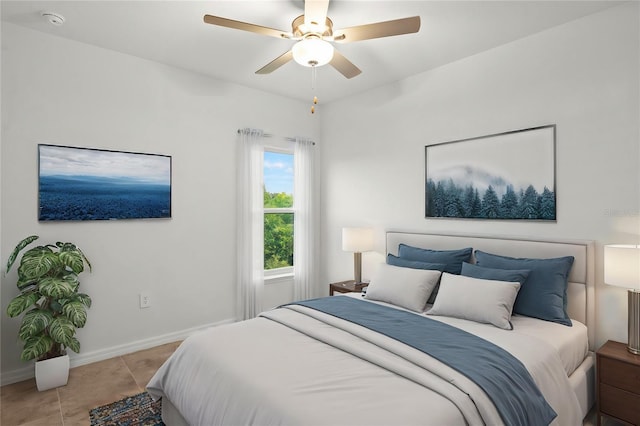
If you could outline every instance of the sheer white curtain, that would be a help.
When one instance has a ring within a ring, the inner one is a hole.
[[[253,318],[262,311],[262,297],[264,286],[264,219],[263,176],[264,146],[263,131],[258,129],[247,129],[240,130],[240,141],[238,146],[237,165],[238,176],[237,213],[238,220],[237,231],[237,275],[238,279],[237,294],[237,318],[241,320]]]
[[[304,138],[296,138],[294,153],[294,209],[295,213],[294,224],[294,300],[304,300],[314,296],[314,285],[316,281],[317,267],[317,214],[315,180],[315,166],[314,145],[312,141]]]

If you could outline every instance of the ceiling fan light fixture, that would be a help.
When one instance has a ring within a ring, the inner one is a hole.
[[[334,47],[329,43],[317,37],[308,37],[294,44],[292,49],[293,57],[298,64],[308,67],[325,65],[332,60],[334,52]]]

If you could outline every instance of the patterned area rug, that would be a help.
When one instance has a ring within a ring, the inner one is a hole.
[[[139,394],[102,406],[90,410],[90,426],[164,426],[161,417],[161,401],[154,402],[147,392],[144,392]]]

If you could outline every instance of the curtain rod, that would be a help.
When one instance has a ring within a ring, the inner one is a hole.
[[[282,138],[288,141],[296,142],[296,138],[292,137],[284,137]],[[267,133],[263,133],[262,136],[265,137],[269,138],[270,137],[274,137],[274,135]],[[237,129],[237,133],[239,134],[241,133],[243,129]],[[311,141],[312,145],[316,145],[315,141]]]

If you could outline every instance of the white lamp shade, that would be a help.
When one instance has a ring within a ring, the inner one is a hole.
[[[327,64],[333,59],[334,49],[330,43],[315,37],[306,38],[296,43],[292,48],[293,57],[295,61],[301,65],[309,67],[314,66],[321,66]]]
[[[604,248],[604,282],[607,284],[636,290],[640,289],[640,245],[606,245]]]
[[[364,252],[373,250],[374,246],[374,238],[373,229],[369,228],[342,228],[342,247],[343,251],[352,252]]]

